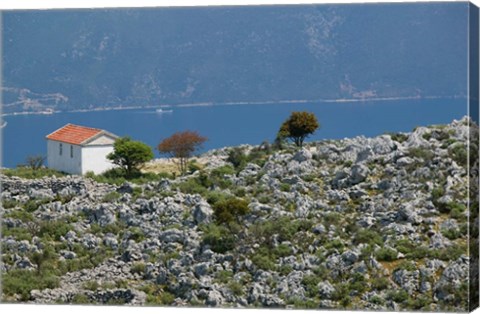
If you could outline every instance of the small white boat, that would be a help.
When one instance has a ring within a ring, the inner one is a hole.
[[[0,125],[0,129],[6,127],[7,125],[7,121],[3,121],[2,125]]]
[[[156,113],[171,113],[174,111],[170,109],[171,110],[160,109],[162,108],[158,109],[156,109]]]

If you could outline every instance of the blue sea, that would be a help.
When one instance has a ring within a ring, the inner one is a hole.
[[[45,136],[68,123],[104,129],[120,136],[129,136],[136,140],[142,141],[155,148],[161,140],[178,131],[193,130],[208,138],[202,151],[218,148],[243,144],[259,144],[266,140],[273,141],[280,125],[294,111],[313,111],[322,127],[306,141],[325,139],[338,139],[362,135],[367,136],[374,136],[389,132],[410,132],[414,127],[435,124],[449,123],[454,119],[459,119],[467,114],[467,101],[462,99],[407,100],[360,102],[276,104],[254,105],[221,105],[171,108],[173,112],[165,113],[158,113],[153,109],[142,109],[65,113],[41,115],[5,116],[4,120],[9,124],[3,129],[3,167],[13,167],[24,162],[28,155],[46,155],[46,143]],[[156,157],[161,156],[155,151]]]

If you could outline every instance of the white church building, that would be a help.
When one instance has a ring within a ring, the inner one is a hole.
[[[119,137],[104,130],[70,124],[68,124],[63,127],[46,136],[47,142],[47,159],[48,167],[60,171],[72,174],[84,174],[90,171],[98,174],[103,172],[115,166],[105,157],[113,150],[113,143]]]

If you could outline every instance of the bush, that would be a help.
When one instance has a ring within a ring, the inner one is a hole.
[[[214,186],[217,186],[223,189],[225,189],[231,186],[232,182],[226,178],[226,176],[235,174],[235,171],[231,166],[227,165],[212,170],[209,178],[211,183],[210,184]]]
[[[96,291],[99,287],[100,289],[100,284],[96,281],[95,280],[91,280],[83,283],[83,289],[87,290]]]
[[[458,145],[454,145],[449,148],[449,152],[453,160],[454,160],[461,166],[466,166],[468,162],[468,153],[466,147],[462,144],[456,144]]]
[[[257,251],[251,258],[252,261],[257,267],[266,271],[270,271],[275,269],[275,263],[272,256],[269,254],[268,250],[264,249],[262,250],[257,250]]]
[[[75,304],[87,304],[91,303],[90,299],[86,295],[81,293],[82,294],[76,294],[72,300],[72,303]]]
[[[303,277],[302,281],[302,285],[304,285],[309,297],[316,297],[318,294],[318,290],[319,292],[317,285],[321,282],[321,278],[315,275],[307,275]]]
[[[392,261],[397,259],[397,255],[398,255],[396,251],[390,248],[381,248],[376,252],[376,256],[377,260],[382,261]]]
[[[40,227],[38,236],[41,237],[50,237],[56,241],[60,241],[61,237],[66,235],[69,231],[73,230],[73,227],[71,225],[64,221],[43,221],[40,223]]]
[[[20,295],[21,301],[28,301],[30,298],[30,292],[35,289],[42,290],[47,288],[52,289],[59,287],[59,278],[51,273],[41,273],[20,269],[14,269],[2,275],[2,293],[7,296],[11,296],[15,294]]]
[[[382,245],[383,241],[382,237],[375,231],[367,229],[362,229],[356,232],[353,242],[356,246],[357,245],[361,243],[369,244],[373,246],[374,244],[381,245]]]
[[[387,133],[391,138],[393,141],[397,141],[397,142],[401,143],[405,142],[408,138],[408,135],[401,133]]]
[[[425,161],[428,161],[434,158],[434,154],[431,150],[423,148],[415,147],[409,149],[409,154],[410,156],[422,159]]]
[[[209,245],[212,251],[219,253],[224,253],[231,250],[235,247],[235,238],[232,233],[229,229],[223,226],[219,226],[214,224],[211,224],[204,226],[200,229],[204,232],[203,237],[203,245]]]
[[[203,195],[207,192],[207,188],[200,182],[199,178],[189,178],[189,179],[185,181],[178,184],[178,189],[179,187],[180,191],[186,194],[198,194]]]
[[[107,194],[102,198],[102,202],[112,202],[120,198],[121,197],[120,193],[114,191]]]
[[[392,300],[395,302],[400,303],[404,302],[404,301],[408,300],[409,296],[407,292],[404,290],[393,290],[395,291],[390,291],[387,295],[387,299]]]
[[[146,265],[144,263],[138,262],[136,263],[134,263],[131,268],[131,273],[136,274],[143,275],[145,273]]]
[[[237,171],[241,171],[245,166],[247,162],[247,157],[242,148],[236,147],[230,150],[229,149],[228,155],[227,162],[233,163],[232,164]]]
[[[236,198],[229,198],[229,199],[218,201],[220,202],[215,203],[213,207],[215,220],[219,223],[226,223],[228,224],[234,222],[239,222],[240,218],[250,212],[248,205],[248,201],[247,203],[244,199]]]
[[[371,282],[372,288],[377,290],[379,291],[384,290],[388,288],[390,284],[388,279],[384,277],[374,277]]]

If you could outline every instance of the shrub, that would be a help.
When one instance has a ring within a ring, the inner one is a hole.
[[[280,244],[272,250],[272,254],[276,256],[277,257],[285,257],[291,255],[292,251],[292,250],[289,246],[284,244]]]
[[[83,289],[87,290],[96,291],[99,287],[100,289],[100,284],[98,282],[94,280],[92,280],[85,282],[83,285]]]
[[[408,135],[401,133],[387,133],[391,138],[393,141],[397,141],[397,142],[401,143],[405,142],[408,138]]]
[[[404,301],[408,300],[409,296],[407,292],[404,290],[393,290],[395,291],[390,291],[387,295],[387,299],[392,300],[395,302],[400,303],[404,302]]]
[[[189,179],[185,181],[178,184],[178,189],[179,187],[180,191],[186,194],[198,194],[202,195],[206,193],[207,191],[206,187],[200,183],[199,179],[197,178],[189,178]]]
[[[73,297],[72,302],[74,304],[87,304],[91,303],[87,295],[80,293],[82,294],[77,294]]]
[[[102,202],[112,202],[120,198],[121,196],[119,192],[114,191],[107,194],[102,198]]]
[[[2,292],[4,295],[11,296],[15,294],[20,295],[21,301],[28,301],[30,298],[30,292],[35,289],[42,290],[47,288],[52,289],[59,287],[59,278],[51,273],[41,273],[20,269],[14,269],[2,275]]]
[[[428,161],[434,158],[434,154],[431,150],[423,148],[418,147],[414,147],[409,149],[409,154],[410,156],[422,159],[425,161]]]
[[[274,270],[275,268],[275,263],[272,257],[268,252],[268,250],[264,249],[262,250],[257,250],[257,251],[251,258],[252,261],[257,267],[266,271]]]
[[[21,203],[16,200],[12,199],[7,199],[9,200],[2,200],[1,203],[4,209],[8,209],[13,208],[17,206]]]
[[[235,239],[231,231],[227,228],[223,226],[219,226],[214,224],[211,224],[204,226],[200,229],[204,232],[203,237],[203,245],[209,245],[212,251],[219,253],[224,253],[231,250],[235,247]]]
[[[376,256],[377,260],[382,261],[392,261],[397,259],[397,255],[398,255],[396,251],[390,248],[382,248],[376,251]]]
[[[232,292],[235,296],[239,296],[243,295],[243,285],[240,283],[236,281],[230,281],[232,282],[228,283],[228,287]]]
[[[136,274],[143,275],[145,273],[146,265],[144,263],[138,262],[136,263],[134,263],[131,268],[131,273]]]
[[[69,224],[67,222],[58,220],[59,221],[44,221],[40,222],[39,237],[50,237],[55,240],[58,241],[70,231],[74,228]]]
[[[240,218],[250,212],[250,210],[248,206],[248,202],[243,199],[237,198],[229,198],[229,199],[218,201],[220,202],[215,203],[213,207],[215,220],[219,223],[224,223],[239,222]]]
[[[381,290],[387,289],[389,286],[389,281],[387,278],[383,277],[374,277],[371,282],[372,288],[380,291]]]
[[[466,148],[465,145],[461,144],[457,144],[450,147],[449,148],[449,152],[453,160],[455,160],[458,164],[462,166],[466,166],[468,162],[468,153]]]
[[[209,177],[211,184],[212,185],[217,186],[223,189],[225,189],[231,186],[232,182],[226,178],[225,177],[225,176],[230,175],[234,175],[235,171],[231,166],[227,165],[212,170]]]
[[[229,150],[228,155],[227,162],[230,162],[234,167],[237,171],[238,171],[242,170],[245,166],[247,162],[247,157],[243,149],[239,147],[232,148],[234,149]]]
[[[307,275],[303,277],[302,281],[302,285],[304,285],[309,297],[314,297],[318,295],[318,290],[319,292],[317,285],[321,282],[321,278],[315,275]]]
[[[354,238],[353,243],[357,245],[358,244],[363,243],[373,245],[375,244],[380,245],[384,242],[381,236],[375,231],[368,229],[362,229],[357,231]]]

